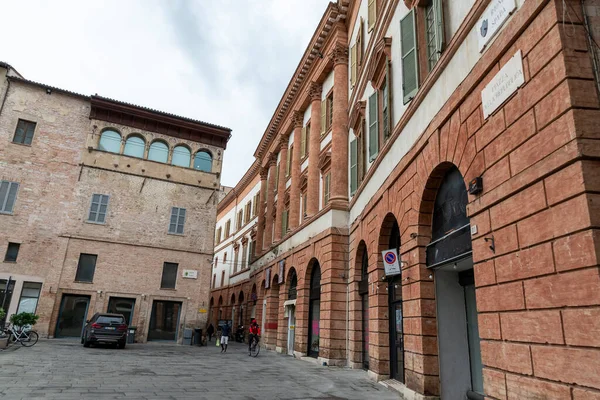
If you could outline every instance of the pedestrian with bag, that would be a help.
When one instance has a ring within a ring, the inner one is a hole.
[[[231,331],[231,327],[229,326],[229,322],[226,322],[224,326],[222,327],[221,340],[221,349],[222,347],[221,353],[226,352],[227,350],[229,336]]]

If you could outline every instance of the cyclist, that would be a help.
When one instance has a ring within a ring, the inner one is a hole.
[[[249,327],[249,337],[248,341],[249,345],[249,355],[251,355],[251,351],[253,340],[256,340],[256,344],[258,345],[259,338],[260,332],[260,328],[258,324],[257,323],[255,318],[252,318],[251,323]]]

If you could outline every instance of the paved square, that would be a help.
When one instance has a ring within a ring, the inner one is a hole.
[[[364,371],[324,367],[290,357],[262,350],[257,358],[248,357],[247,347],[236,343],[230,344],[227,354],[220,354],[220,349],[214,345],[207,347],[180,346],[172,344],[139,344],[129,345],[123,350],[102,347],[96,348],[83,348],[78,341],[66,340],[41,340],[34,347],[0,352],[0,398],[10,400],[42,398],[47,399],[235,399],[253,400],[266,399],[327,399],[331,400],[352,399],[400,399],[400,395],[368,379]]]

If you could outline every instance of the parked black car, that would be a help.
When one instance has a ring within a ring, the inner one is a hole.
[[[123,315],[122,314],[96,313],[90,320],[86,321],[81,340],[84,347],[88,347],[93,343],[107,343],[116,344],[121,349],[125,349],[127,338],[127,330],[128,326]]]

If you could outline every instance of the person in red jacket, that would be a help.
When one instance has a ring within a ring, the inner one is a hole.
[[[251,323],[249,327],[249,336],[248,340],[249,346],[249,355],[251,355],[251,349],[253,341],[254,340],[256,340],[257,345],[258,344],[260,332],[260,328],[258,324],[257,323],[255,318],[252,318]]]

